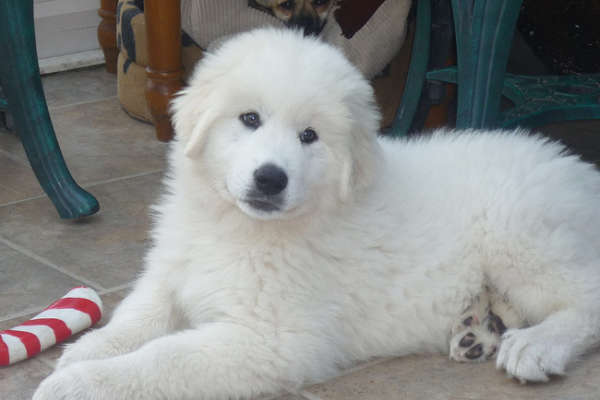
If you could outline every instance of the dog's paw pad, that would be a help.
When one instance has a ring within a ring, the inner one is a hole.
[[[478,360],[483,354],[483,346],[480,342],[470,348],[467,352],[464,353],[464,357],[470,360]]]
[[[482,362],[493,358],[496,354],[498,349],[500,338],[498,335],[490,333],[485,326],[477,326],[459,333],[452,338],[450,342],[450,358],[459,362]]]
[[[488,316],[487,319],[487,327],[490,333],[497,334],[497,335],[501,336],[506,332],[507,328],[501,318],[492,312],[490,311]]]
[[[459,346],[464,348],[472,346],[476,339],[476,335],[474,333],[470,332],[466,334],[465,334],[459,342]]]

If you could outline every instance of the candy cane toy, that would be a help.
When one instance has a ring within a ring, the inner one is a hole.
[[[11,329],[0,331],[0,366],[5,366],[29,358],[42,351],[93,325],[100,320],[102,313],[102,301],[93,289],[86,287],[77,287],[72,289],[63,297],[50,305],[42,312],[31,319]]]

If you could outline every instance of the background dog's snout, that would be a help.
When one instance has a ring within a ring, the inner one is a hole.
[[[297,17],[292,18],[288,23],[288,26],[302,29],[305,36],[313,35],[317,35],[321,32],[322,28],[321,22],[319,20],[309,16],[302,15]]]
[[[257,189],[262,193],[266,195],[274,195],[279,193],[284,190],[287,185],[288,179],[284,170],[277,166],[269,163],[262,166],[254,171],[254,178]]]

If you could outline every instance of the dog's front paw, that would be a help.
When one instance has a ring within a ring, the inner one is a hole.
[[[71,344],[67,344],[64,348],[62,356],[57,360],[56,369],[62,369],[78,362],[108,358],[118,354],[116,350],[110,346],[110,342],[106,338],[102,330],[96,330],[88,332],[77,341]]]
[[[568,359],[567,348],[559,343],[555,343],[551,340],[541,340],[544,336],[536,332],[535,327],[526,329],[515,329],[509,330],[504,334],[498,355],[496,366],[500,369],[505,369],[508,375],[517,379],[524,383],[528,381],[539,382],[543,382],[548,381],[551,375],[563,375],[566,367],[566,360]]]
[[[73,364],[80,362],[85,361],[96,358],[95,355],[95,351],[91,350],[90,351],[90,347],[81,345],[79,341],[74,343],[65,345],[63,353],[57,361],[56,364],[56,370],[63,369]]]
[[[78,363],[71,367],[60,370],[53,373],[42,382],[34,394],[32,400],[89,400],[98,398],[94,392],[94,388],[90,384],[91,378],[85,368],[79,368]]]

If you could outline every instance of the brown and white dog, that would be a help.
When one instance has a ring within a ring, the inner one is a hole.
[[[336,0],[249,0],[249,6],[254,7],[269,13],[283,21],[289,26],[296,27],[302,29],[306,35],[316,35],[320,33],[324,26]]]

